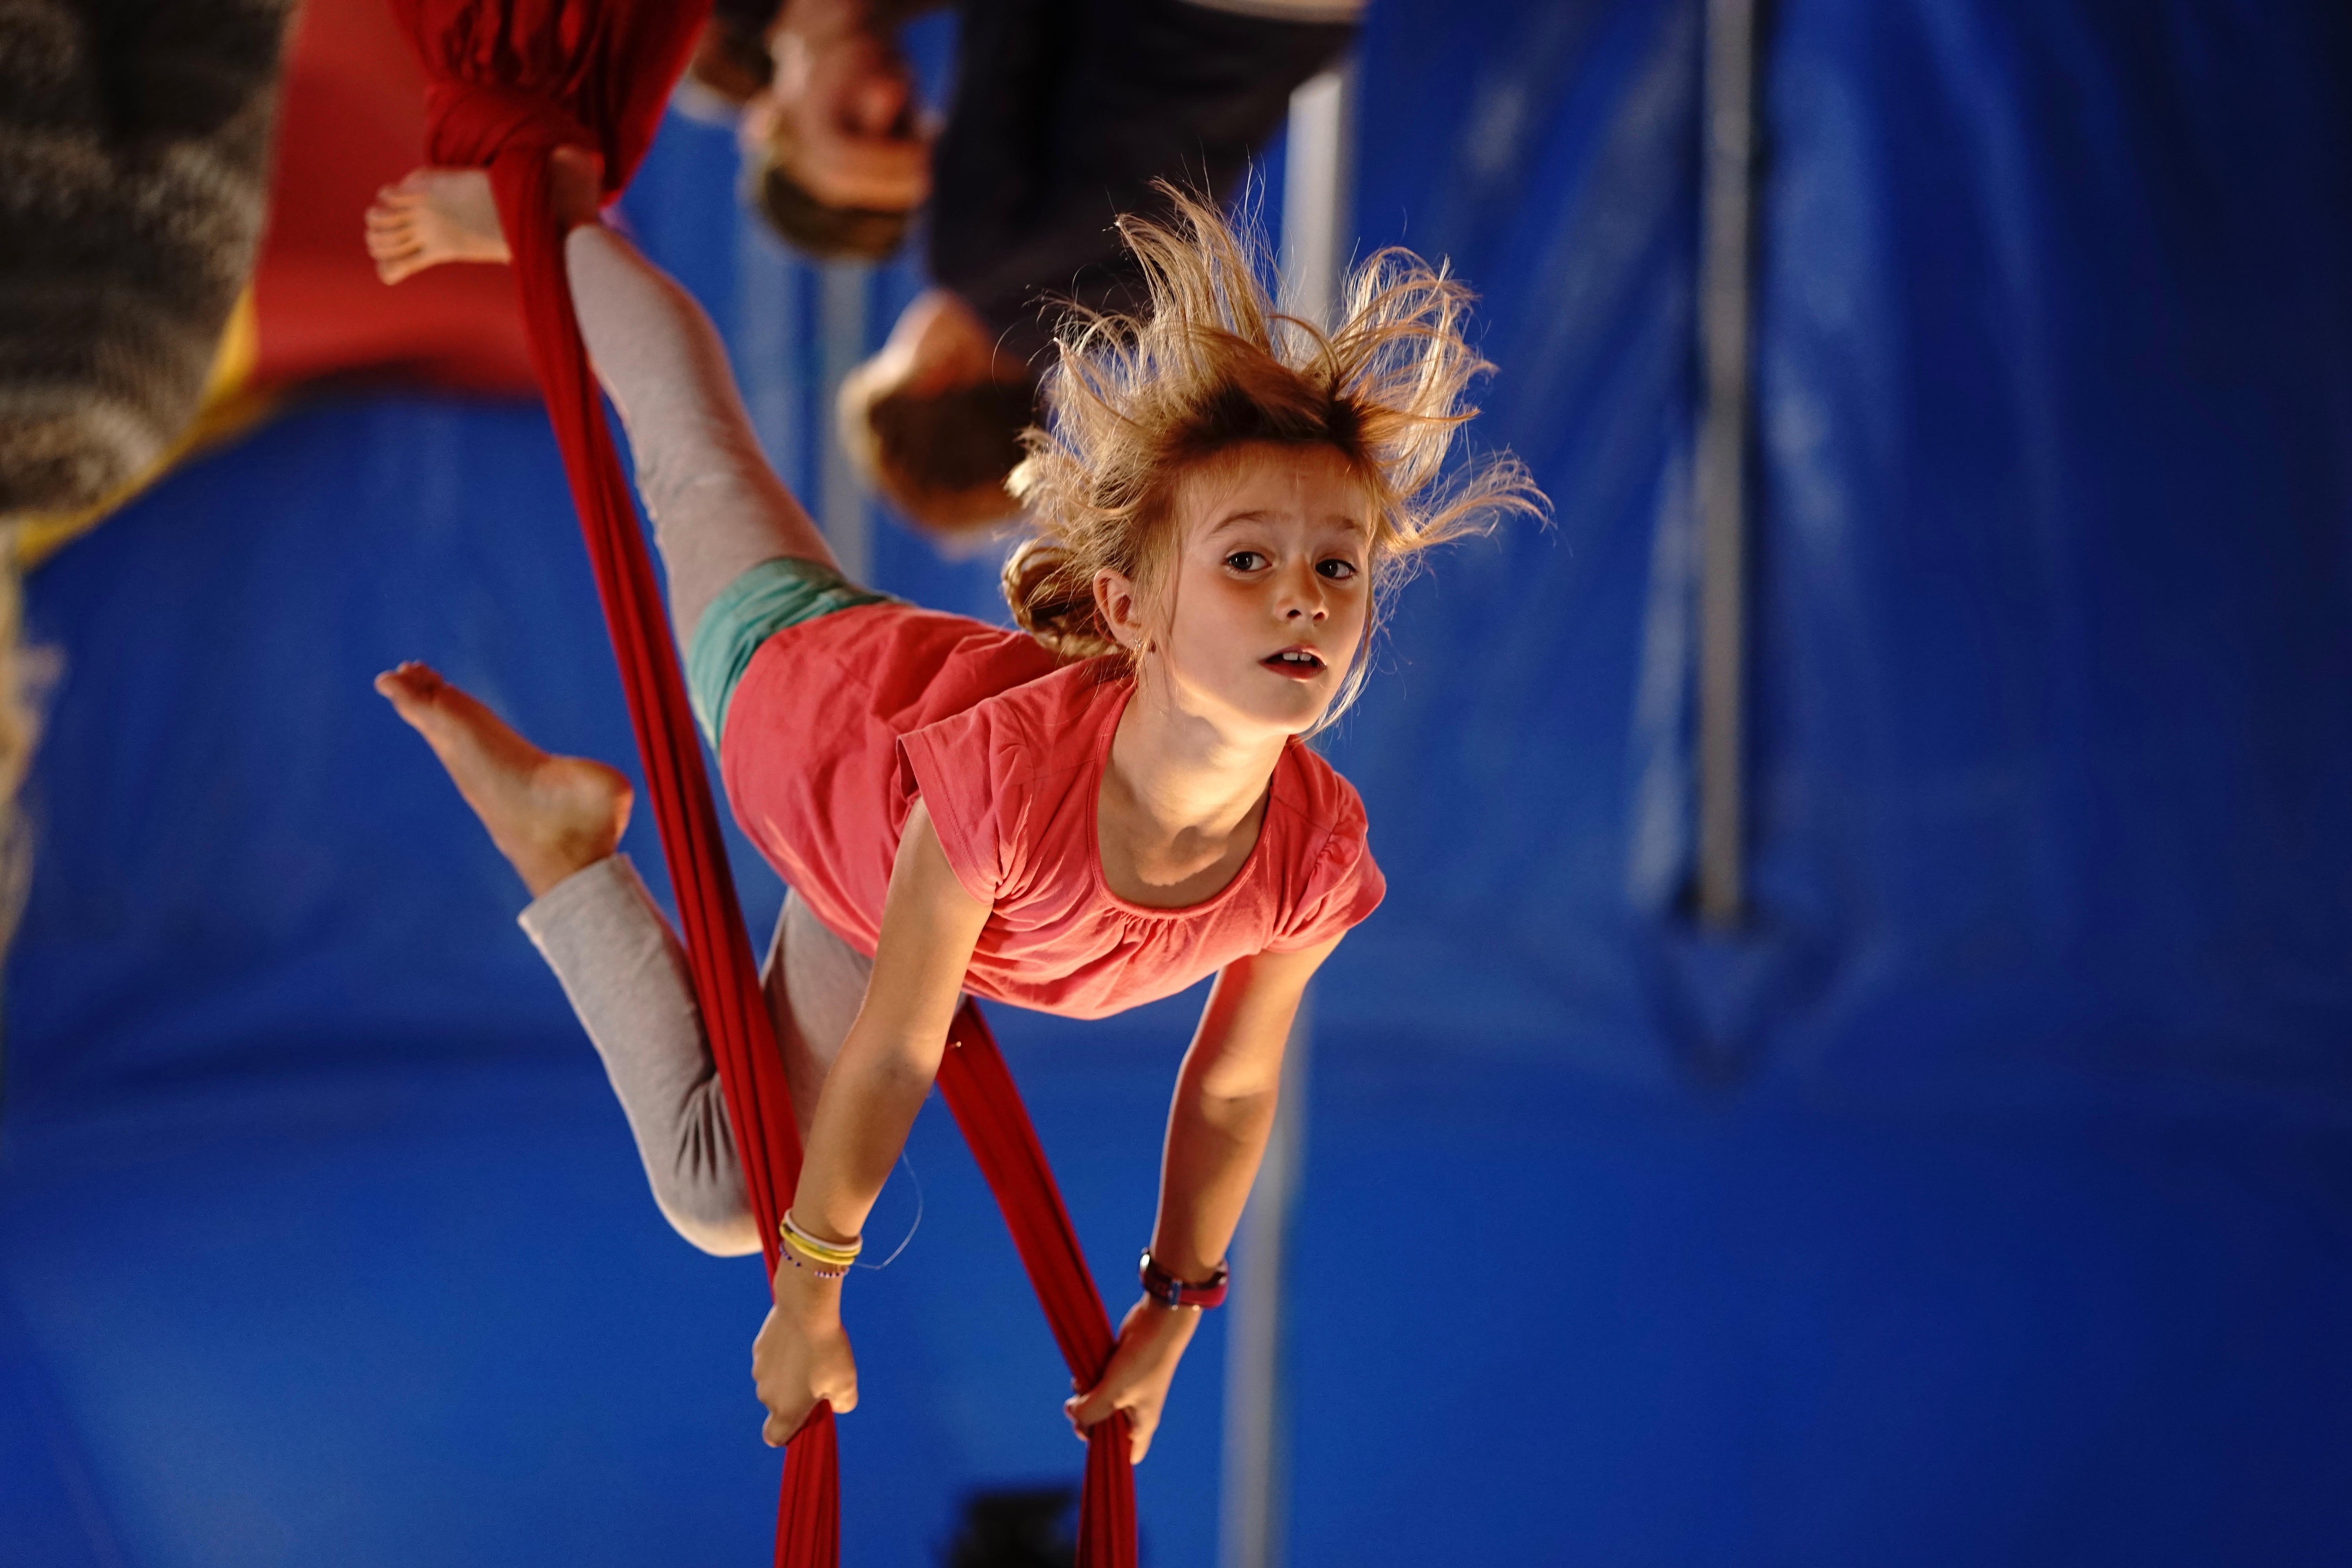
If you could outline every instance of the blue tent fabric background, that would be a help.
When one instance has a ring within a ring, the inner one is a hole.
[[[1407,243],[1473,281],[1494,376],[1471,438],[1529,462],[1557,516],[1452,552],[1398,596],[1376,679],[1328,748],[1366,798],[1391,896],[1318,982],[1307,1167],[1291,1289],[1287,1546],[1295,1563],[2336,1564],[2352,1552],[2352,17],[2325,3],[1783,0],[1770,10],[1759,214],[1751,923],[1730,937],[1689,923],[1693,370],[1703,8],[1696,0],[1375,0],[1362,47],[1354,206],[1361,247]],[[175,477],[31,579],[30,626],[65,661],[30,794],[42,854],[8,978],[0,1161],[0,1565],[758,1561],[774,1486],[745,1375],[758,1269],[694,1255],[662,1227],[593,1059],[511,918],[522,896],[424,749],[366,689],[375,669],[426,657],[548,745],[625,762],[627,731],[544,419],[535,409],[353,392],[322,397]],[[843,1426],[848,1562],[933,1563],[971,1489],[1076,1480],[1054,1351],[971,1163],[934,1110],[909,1149],[925,1218],[899,1264],[854,1283],[865,1404]],[[821,470],[816,274],[781,259],[735,213],[726,134],[675,121],[628,200],[628,224],[714,310],[781,471],[805,490]],[[1116,1301],[1151,1206],[1158,1129],[1191,1002],[1092,1026],[996,1012],[1098,1275]],[[1212,1320],[1139,1482],[1148,1562],[1214,1555],[1221,1325]],[[894,593],[995,617],[992,559],[950,560],[886,522],[874,573]],[[1417,1231],[1460,1246],[1449,1267],[1367,1289],[1367,1265]],[[877,330],[920,282],[903,264],[869,284]],[[780,893],[737,841],[755,930]],[[915,1183],[896,1181],[876,1223],[904,1228]]]

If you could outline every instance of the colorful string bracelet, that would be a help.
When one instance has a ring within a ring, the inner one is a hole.
[[[822,1241],[798,1227],[788,1211],[779,1221],[779,1236],[785,1259],[821,1279],[836,1279],[844,1277],[862,1251],[862,1237],[843,1245]]]

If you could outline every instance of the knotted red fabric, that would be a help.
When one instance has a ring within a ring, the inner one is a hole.
[[[548,183],[549,154],[563,146],[599,152],[607,196],[624,188],[650,143],[709,4],[702,0],[393,0],[394,12],[419,51],[429,80],[427,160],[442,167],[487,167],[510,248],[532,362],[549,409],[598,584],[677,903],[696,995],[720,1077],[771,1276],[777,1263],[777,1224],[797,1183],[802,1155],[787,1084],[738,901],[663,601],[577,324]],[[1114,1342],[1108,1317],[1026,1113],[982,1018],[969,1002],[957,1015],[939,1084],[996,1196],[1073,1376],[1089,1387],[1106,1368]],[[832,1411],[823,1405],[789,1446],[780,1493],[776,1557],[780,1568],[834,1568],[839,1559],[837,1457]],[[1080,1516],[1079,1568],[1134,1568],[1138,1557],[1126,1419],[1118,1415],[1092,1428]]]

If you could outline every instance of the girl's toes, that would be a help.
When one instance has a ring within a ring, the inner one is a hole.
[[[415,661],[405,661],[394,668],[379,674],[373,682],[374,689],[398,705],[419,706],[431,702],[444,684],[440,677],[429,666]]]
[[[435,261],[421,246],[411,246],[393,253],[375,257],[376,268],[380,278],[385,284],[395,284],[431,267]]]

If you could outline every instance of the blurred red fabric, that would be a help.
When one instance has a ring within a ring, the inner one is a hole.
[[[491,395],[526,395],[536,388],[512,283],[502,268],[484,266],[437,267],[389,289],[378,279],[362,245],[362,216],[377,188],[397,180],[424,158],[425,77],[417,57],[384,0],[305,0],[290,41],[281,89],[268,222],[254,282],[258,354],[248,384],[264,389],[345,375]]]

